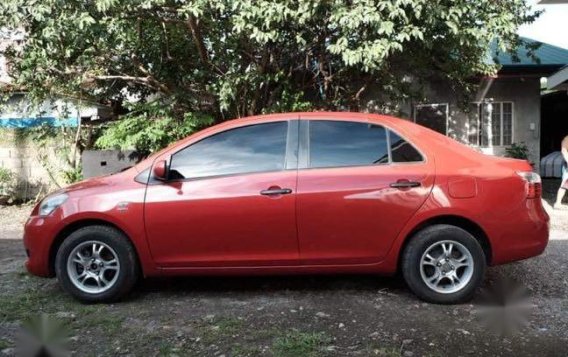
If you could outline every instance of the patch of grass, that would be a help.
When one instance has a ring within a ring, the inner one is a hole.
[[[234,345],[231,352],[232,356],[237,357],[251,357],[258,356],[262,355],[262,351],[260,347],[252,346]]]
[[[0,322],[11,322],[27,320],[43,312],[44,313],[52,314],[60,311],[73,312],[76,316],[88,314],[94,310],[92,306],[84,305],[77,303],[67,296],[60,294],[50,294],[41,289],[33,289],[29,288],[20,292],[16,291],[6,295],[0,295],[0,305],[2,308],[0,311]]]
[[[14,322],[20,320],[25,320],[38,314],[40,306],[45,302],[41,295],[36,291],[27,291],[19,294],[1,295],[0,298],[0,305],[2,308],[0,311],[0,321],[5,322]]]
[[[391,347],[376,347],[370,349],[370,355],[374,356],[387,357],[397,357],[401,356],[401,353],[399,348]]]
[[[12,346],[11,343],[6,340],[2,339],[0,341],[0,351],[4,349],[8,348]]]
[[[260,329],[256,329],[247,331],[247,334],[246,339],[249,340],[255,340],[259,341],[266,340],[272,340],[280,335],[281,335],[281,330],[276,327],[272,326],[273,327],[265,327]]]
[[[236,318],[229,317],[227,318],[220,318],[215,320],[211,322],[206,325],[199,325],[197,329],[199,335],[201,339],[204,344],[209,344],[214,343],[221,339],[229,338],[238,333],[243,329],[243,321]]]
[[[159,356],[177,356],[186,355],[186,353],[178,348],[172,345],[171,343],[167,342],[162,342],[159,347]]]
[[[0,285],[0,292],[4,286],[10,286],[10,290],[0,294],[0,323],[7,322],[23,322],[28,321],[44,313],[55,316],[59,312],[65,312],[73,315],[61,318],[68,321],[70,327],[75,330],[86,327],[101,329],[110,334],[116,333],[121,329],[123,318],[119,317],[108,312],[106,306],[100,305],[86,305],[79,303],[50,284],[45,284],[45,279],[30,277],[21,278],[19,273],[13,273]]]
[[[89,310],[89,306],[79,304],[70,297],[54,287],[56,285],[47,280],[31,276],[22,270],[4,275],[0,285],[0,305],[2,308],[0,311],[0,322],[12,322],[28,320],[42,313],[52,314],[61,311],[70,312],[76,315],[80,314]]]
[[[317,356],[322,354],[322,347],[331,340],[324,333],[318,332],[310,332],[308,333],[294,330],[278,338],[274,341],[273,348],[275,356],[282,357],[311,356]]]
[[[219,332],[223,334],[232,334],[230,335],[237,333],[241,330],[243,323],[243,321],[236,318],[223,318],[216,321],[215,325],[218,329]]]
[[[24,270],[21,270],[14,273],[13,273],[16,277],[21,279],[24,278],[28,278],[30,276],[28,272]]]
[[[123,317],[110,314],[107,313],[101,310],[93,312],[88,313],[83,316],[80,323],[81,327],[100,328],[104,330],[106,334],[113,335],[119,332],[122,328]]]

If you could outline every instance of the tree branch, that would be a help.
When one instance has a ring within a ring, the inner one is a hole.
[[[141,63],[136,55],[132,55],[131,57],[133,61],[134,65],[135,64],[139,71],[146,75],[147,81],[152,84],[159,88],[163,93],[170,94],[172,93],[172,91],[168,86],[161,82],[156,79]]]
[[[224,72],[222,70],[210,61],[204,42],[202,34],[198,24],[194,16],[190,14],[186,24],[190,30],[193,39],[197,47],[199,56],[202,61],[207,65],[212,67],[216,71],[223,76]]]
[[[200,29],[194,16],[190,14],[187,22],[186,22],[191,32],[194,41],[197,47],[199,55],[201,59],[204,63],[209,63],[209,58],[207,52]]]

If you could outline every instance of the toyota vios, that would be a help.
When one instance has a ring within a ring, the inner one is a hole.
[[[399,270],[412,291],[424,300],[437,303],[456,303],[469,299],[482,281],[486,267],[532,257],[542,253],[548,243],[549,219],[542,206],[540,178],[526,161],[486,156],[449,138],[405,120],[370,114],[317,112],[270,115],[234,120],[206,129],[176,143],[123,172],[80,182],[47,196],[34,209],[25,226],[24,244],[28,258],[26,265],[31,274],[47,277],[56,276],[63,288],[80,300],[92,302],[116,300],[128,292],[139,278],[148,276],[355,273],[393,274]]]

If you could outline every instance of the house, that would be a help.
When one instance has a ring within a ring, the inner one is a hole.
[[[45,124],[52,126],[65,126],[76,127],[80,119],[87,120],[105,118],[111,116],[111,111],[109,107],[82,98],[62,97],[54,97],[46,100],[38,106],[32,106],[26,96],[25,91],[15,91],[8,73],[10,64],[2,53],[9,47],[19,48],[23,43],[26,34],[21,29],[11,30],[0,28],[0,92],[9,93],[10,97],[4,102],[0,102],[0,128],[23,128],[37,126]]]
[[[431,83],[426,102],[411,103],[409,118],[417,123],[423,125],[477,148],[485,153],[495,155],[504,155],[507,147],[514,143],[523,143],[529,148],[529,159],[538,171],[542,144],[548,145],[550,140],[542,134],[549,133],[552,123],[541,120],[542,107],[541,100],[541,90],[546,78],[552,76],[549,81],[555,83],[563,78],[563,83],[568,82],[568,70],[564,68],[568,63],[568,50],[551,45],[524,38],[529,45],[536,43],[540,45],[534,52],[534,57],[528,56],[526,47],[517,50],[517,61],[513,60],[512,55],[497,52],[492,48],[493,59],[503,66],[495,77],[480,78],[478,93],[467,109],[459,102],[460,96],[442,83]],[[559,84],[556,89],[563,89]],[[565,90],[561,95],[566,96]]]
[[[66,127],[72,134],[67,136],[73,140],[76,127],[86,121],[108,118],[112,113],[109,107],[82,98],[64,97],[60,96],[46,99],[38,105],[32,105],[25,91],[15,89],[8,74],[10,64],[2,53],[10,46],[18,47],[22,44],[25,36],[24,32],[20,30],[7,30],[0,27],[0,95],[8,94],[8,98],[2,98],[0,105],[0,168],[5,168],[16,176],[16,197],[22,199],[28,199],[52,190],[62,183],[61,174],[70,169],[67,156],[73,156],[73,150],[63,149],[59,146],[40,147],[30,136],[26,136],[22,131],[28,128],[46,125],[52,127]]]

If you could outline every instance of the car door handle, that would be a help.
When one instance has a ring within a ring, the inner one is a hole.
[[[420,182],[412,181],[402,181],[402,180],[390,184],[390,187],[393,188],[412,188],[421,186],[421,184]]]
[[[292,192],[292,190],[287,188],[269,188],[271,189],[263,190],[259,194],[269,196],[278,195],[291,194]]]

